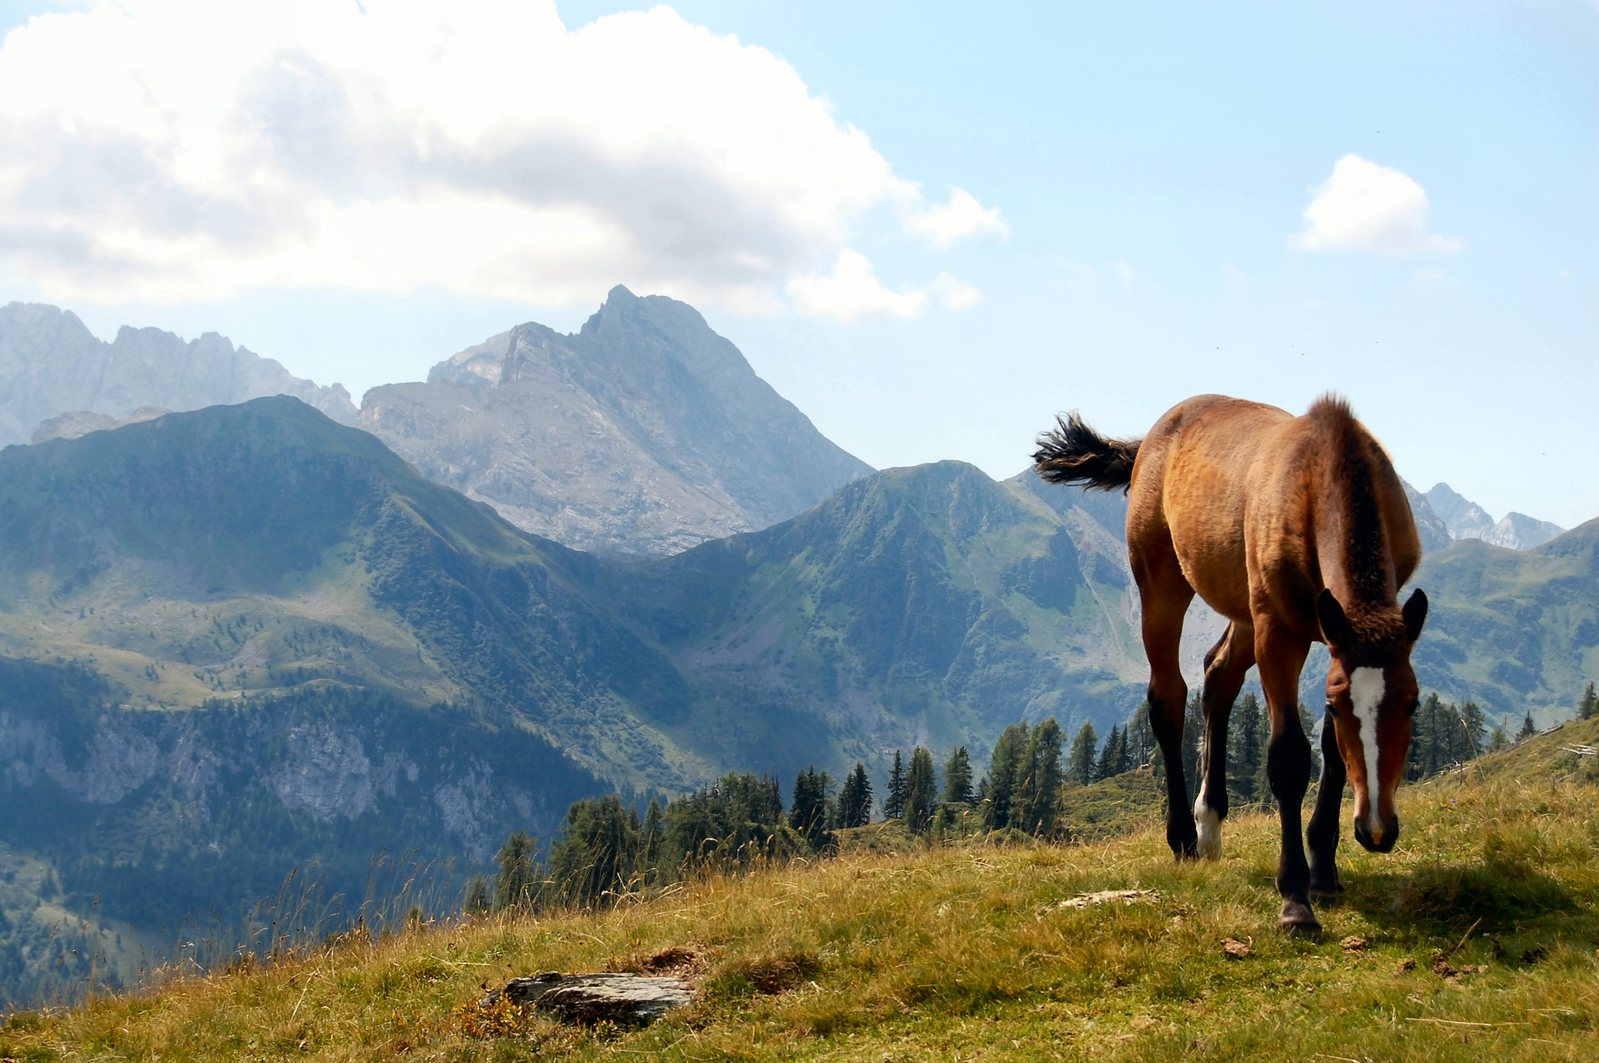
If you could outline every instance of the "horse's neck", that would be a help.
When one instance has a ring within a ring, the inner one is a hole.
[[[1330,590],[1351,613],[1392,607],[1397,592],[1390,531],[1385,522],[1376,484],[1367,475],[1353,483],[1343,478],[1327,477],[1313,499],[1311,519],[1321,584]]]

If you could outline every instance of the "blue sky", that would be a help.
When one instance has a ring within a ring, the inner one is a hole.
[[[1442,479],[1498,516],[1513,508],[1569,527],[1599,513],[1599,11],[1590,3],[1046,4],[682,2],[644,15],[617,3],[453,3],[449,19],[407,3],[259,5],[259,21],[206,22],[205,5],[144,3],[25,25],[58,5],[0,2],[0,28],[24,27],[0,46],[0,296],[68,305],[105,337],[123,323],[222,333],[312,379],[364,388],[423,376],[431,363],[524,319],[575,329],[614,283],[689,300],[832,439],[878,467],[960,457],[1002,477],[1024,468],[1033,437],[1059,409],[1078,408],[1104,431],[1135,435],[1186,394],[1218,390],[1300,409],[1325,389],[1343,392],[1420,489]]]

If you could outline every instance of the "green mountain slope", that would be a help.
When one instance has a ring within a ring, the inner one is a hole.
[[[1328,929],[1319,942],[1282,936],[1275,927],[1276,820],[1257,813],[1230,818],[1227,854],[1218,861],[1172,862],[1151,807],[1148,830],[1080,846],[954,846],[863,854],[696,881],[657,898],[635,898],[605,913],[494,918],[330,944],[266,967],[172,982],[147,995],[97,1001],[93,1007],[16,1016],[0,1027],[0,1055],[21,1059],[161,1059],[198,1061],[289,1056],[314,1059],[813,1060],[1106,1060],[1457,1059],[1582,1060],[1599,1037],[1599,879],[1593,771],[1561,747],[1599,742],[1599,719],[1533,740],[1454,775],[1401,791],[1407,833],[1393,854],[1343,853],[1346,896],[1322,912]],[[541,1013],[477,1008],[484,989],[536,971],[657,970],[668,964],[695,987],[693,1003],[646,1028],[565,1026]]]
[[[1548,722],[1567,716],[1584,684],[1599,674],[1599,521],[1594,519],[1531,551],[1515,551],[1467,539],[1426,559],[1414,582],[1426,589],[1433,606],[1427,629],[1414,654],[1421,683],[1461,702],[1472,698],[1491,712],[1518,718],[1530,709],[1537,721]]]
[[[983,751],[1007,723],[1053,715],[1066,722],[1121,719],[1135,708],[1141,688],[1131,677],[1136,636],[1130,632],[1125,569],[1105,562],[1094,539],[1079,540],[1059,516],[1021,492],[959,462],[887,471],[847,486],[819,507],[771,529],[713,542],[678,556],[622,571],[613,587],[635,603],[634,622],[702,683],[816,716],[848,736],[848,752],[875,764],[896,745],[915,740],[943,748],[965,742]]]

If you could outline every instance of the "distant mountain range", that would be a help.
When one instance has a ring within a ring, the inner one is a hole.
[[[129,420],[142,406],[159,410],[185,410],[278,394],[294,395],[342,423],[353,423],[357,412],[346,389],[336,384],[325,388],[292,376],[276,361],[257,355],[212,332],[188,342],[160,329],[123,327],[110,344],[97,339],[74,314],[47,305],[12,303],[0,308],[0,445],[30,442],[41,423],[67,414],[99,416],[80,419],[81,429],[57,423],[45,435],[88,431]]]
[[[1444,523],[1452,540],[1473,539],[1512,549],[1527,549],[1542,545],[1564,532],[1559,526],[1512,511],[1497,522],[1479,506],[1456,493],[1447,484],[1438,483],[1424,495],[1431,509]]]

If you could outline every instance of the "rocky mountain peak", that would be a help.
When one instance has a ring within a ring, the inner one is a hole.
[[[503,516],[525,529],[582,549],[645,555],[675,552],[704,540],[763,527],[793,516],[871,469],[824,438],[803,414],[764,383],[733,344],[715,332],[695,309],[670,297],[639,296],[618,285],[578,332],[565,335],[535,321],[521,324],[435,365],[426,384],[390,385],[367,393],[359,421],[425,473],[495,507]]]

